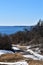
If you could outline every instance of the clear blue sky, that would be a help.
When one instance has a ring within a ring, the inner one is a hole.
[[[0,0],[0,25],[6,25],[4,26],[9,25],[7,26],[11,25],[13,26],[16,25],[32,25],[36,24],[39,19],[43,19],[43,0]]]

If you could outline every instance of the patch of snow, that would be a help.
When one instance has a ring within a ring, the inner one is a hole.
[[[39,50],[39,48],[34,49],[37,50]]]
[[[26,56],[25,54],[25,57],[33,58],[31,59],[43,60],[43,55],[41,55],[37,53],[36,53],[30,49],[28,49],[27,52],[28,52],[34,56],[28,55]]]
[[[34,54],[34,52],[30,49],[28,49],[27,52],[31,52],[29,53]]]
[[[27,46],[26,45],[27,49],[31,48],[31,45]]]
[[[8,50],[0,50],[0,55],[10,53],[14,53],[12,51]]]
[[[24,57],[29,58],[36,60],[37,60],[37,57],[36,57],[32,55],[23,55]]]
[[[40,49],[39,48],[35,48],[35,52],[37,53],[41,53]]]
[[[18,62],[11,62],[13,63],[9,62],[0,62],[0,64],[4,64],[7,65],[5,64],[10,65],[27,65],[29,64],[25,61],[20,61]]]
[[[16,47],[12,47],[12,49],[16,50],[20,50],[20,49]]]

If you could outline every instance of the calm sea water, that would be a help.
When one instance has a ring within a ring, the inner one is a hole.
[[[22,31],[26,28],[30,29],[30,26],[0,26],[0,33],[3,34],[12,34],[17,32],[18,31]]]

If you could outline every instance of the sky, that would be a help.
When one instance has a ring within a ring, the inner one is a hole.
[[[36,23],[40,20],[38,19],[43,19],[43,0],[0,0],[0,26],[24,26],[22,25],[27,26],[38,24]]]

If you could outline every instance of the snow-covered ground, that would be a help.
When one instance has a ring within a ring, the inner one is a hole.
[[[0,55],[10,53],[15,53],[9,50],[0,50]],[[20,50],[20,49],[16,47],[12,47],[12,49],[16,50]]]
[[[40,55],[38,52],[39,52],[41,51],[39,49],[40,48],[35,48],[37,49],[35,50],[39,50],[36,54],[36,52],[31,49],[29,48],[32,46],[25,46],[27,47],[27,51],[26,49],[23,53],[25,52],[25,53],[29,52],[31,54],[28,54],[24,55],[26,54],[22,55],[27,58],[31,58],[35,60],[43,60],[43,55]],[[12,51],[6,50],[0,50],[0,55],[10,53],[14,53]],[[13,46],[12,49],[16,50],[20,50],[20,48],[16,47]]]
[[[12,51],[6,50],[0,50],[0,55],[10,53],[14,53]]]
[[[34,52],[31,48],[30,50],[31,46],[30,44],[29,46],[25,46],[27,50],[25,50],[26,54],[28,52],[31,54],[29,55],[30,54],[26,55],[24,54],[23,56],[27,58],[31,58],[35,60],[43,60],[43,55],[38,54],[40,53],[40,49],[38,47],[34,49],[36,50]],[[17,48],[16,46],[14,47],[15,46],[11,47],[15,50],[20,50],[19,45]],[[24,50],[24,49],[23,48],[23,50]]]
[[[30,49],[27,49],[27,51],[25,51],[30,53],[30,56],[29,54],[27,55],[22,55],[27,58],[31,58],[35,60],[43,60],[43,55],[41,55],[35,52]]]
[[[16,50],[20,50],[20,49],[16,47],[12,47],[12,49]]]
[[[11,65],[27,65],[29,64],[25,61],[21,61],[17,62],[11,62],[13,63],[9,62],[0,62],[0,64]]]

